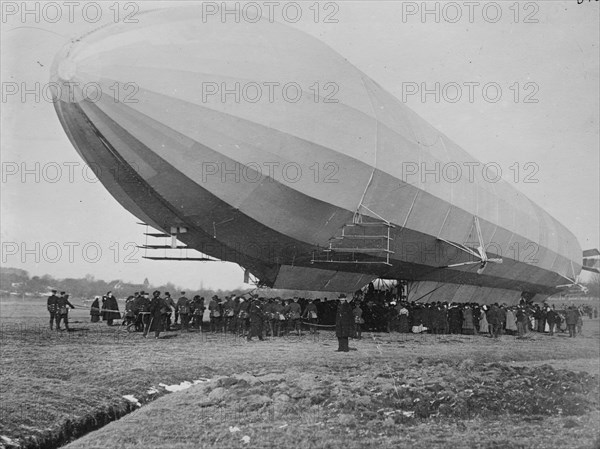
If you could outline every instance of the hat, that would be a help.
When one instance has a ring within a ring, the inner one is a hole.
[[[61,291],[60,294],[63,295],[67,293],[65,291]]]
[[[58,291],[54,289],[51,290],[52,293],[56,293]]]
[[[160,295],[160,291],[159,290],[155,290],[153,293],[153,295]]]
[[[342,294],[339,295],[338,299],[346,299],[346,295],[342,293]]]
[[[181,291],[181,294],[184,295],[185,295],[186,292],[185,291]]]
[[[170,297],[171,296],[169,292],[165,292],[165,296],[169,296]]]

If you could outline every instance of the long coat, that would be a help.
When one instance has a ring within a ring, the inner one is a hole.
[[[346,302],[339,302],[336,315],[336,336],[339,338],[346,338],[354,335],[354,325],[353,310],[351,305]]]
[[[151,301],[150,306],[151,320],[150,331],[163,331],[167,313],[169,309],[169,305],[167,301],[163,298],[159,297],[154,297]]]
[[[104,321],[113,320],[117,320],[121,318],[120,312],[119,312],[117,300],[114,295],[106,296],[106,300],[103,304],[102,309],[102,316]]]
[[[99,321],[100,313],[99,298],[96,298],[93,302],[91,306],[90,314],[91,316],[91,322],[97,322]]]

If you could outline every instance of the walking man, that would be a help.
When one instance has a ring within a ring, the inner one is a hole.
[[[76,308],[68,301],[69,294],[67,296],[65,292],[61,292],[61,296],[57,299],[56,304],[56,310],[57,308],[56,317],[56,323],[57,331],[61,330],[60,325],[61,321],[64,321],[65,329],[69,332],[68,321],[68,306],[72,309]]]

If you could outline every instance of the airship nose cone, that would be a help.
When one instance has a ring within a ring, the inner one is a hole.
[[[74,79],[77,69],[77,63],[70,59],[66,59],[59,62],[57,70],[57,75],[61,80],[66,81],[71,81]]]
[[[70,41],[61,49],[55,57],[50,72],[50,82],[49,89],[55,102],[60,101],[69,103],[81,101],[83,98],[76,86],[79,81],[77,74],[78,70],[78,65],[74,54],[75,42]]]

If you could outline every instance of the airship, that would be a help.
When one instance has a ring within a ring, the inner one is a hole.
[[[377,278],[402,280],[416,285],[415,294],[424,301],[515,303],[524,297],[540,300],[576,282],[582,268],[596,269],[582,261],[582,249],[572,232],[507,182],[482,169],[483,165],[322,41],[287,24],[261,17],[254,21],[207,20],[198,6],[148,11],[137,16],[137,23],[112,23],[70,40],[56,56],[51,69],[55,110],[67,136],[83,160],[102,174],[98,177],[110,194],[129,212],[155,230],[147,235],[171,238],[176,246],[197,250],[203,256],[185,259],[232,261],[242,267],[264,287],[297,290],[351,292]],[[178,257],[148,257],[171,260]]]

